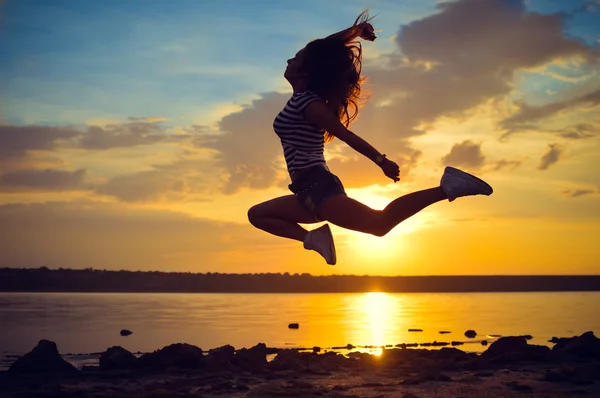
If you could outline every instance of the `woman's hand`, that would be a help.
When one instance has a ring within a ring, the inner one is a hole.
[[[362,27],[362,31],[360,35],[362,39],[370,41],[374,41],[375,40],[377,36],[375,35],[373,26],[369,23],[365,22],[358,26]]]
[[[380,166],[386,176],[390,178],[396,182],[400,180],[399,176],[400,172],[399,166],[394,162],[386,158],[384,158],[384,159]]]

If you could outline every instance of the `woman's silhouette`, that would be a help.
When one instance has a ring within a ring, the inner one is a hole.
[[[358,38],[374,42],[376,37],[368,15],[364,11],[350,28],[321,39],[310,42],[289,60],[284,75],[293,88],[292,97],[275,119],[273,127],[282,142],[283,151],[291,181],[289,187],[293,194],[273,199],[253,206],[248,212],[249,221],[256,227],[274,235],[297,240],[303,243],[305,249],[318,251],[330,265],[336,264],[336,253],[332,235],[328,224],[308,232],[299,225],[326,221],[345,228],[382,237],[401,222],[432,204],[446,199],[450,202],[459,197],[470,195],[490,195],[493,191],[490,185],[478,178],[452,167],[446,167],[439,186],[405,195],[394,200],[383,210],[375,210],[347,196],[340,179],[328,170],[324,156],[324,144],[336,137],[375,163],[392,180],[399,181],[399,166],[348,129],[351,121],[357,116],[363,78],[361,74],[362,50]]]

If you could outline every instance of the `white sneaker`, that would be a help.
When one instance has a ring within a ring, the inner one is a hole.
[[[308,250],[314,250],[323,256],[328,264],[332,265],[336,265],[336,252],[333,237],[330,228],[328,224],[324,224],[324,225],[316,229],[309,231],[304,242],[304,248]]]
[[[492,187],[484,181],[470,174],[452,167],[447,166],[441,179],[441,186],[448,197],[448,200],[451,202],[459,197],[475,195],[491,195],[493,191]]]

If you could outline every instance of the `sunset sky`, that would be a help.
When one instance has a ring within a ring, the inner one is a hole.
[[[225,0],[51,0],[0,0],[0,267],[53,267],[239,273],[278,272],[327,274],[420,275],[473,274],[600,274],[600,0],[307,0],[257,1]],[[378,16],[373,22],[379,37],[374,43],[364,43],[364,70],[371,99],[350,129],[401,165],[401,181],[393,184],[378,167],[337,140],[325,147],[330,169],[342,179],[349,195],[379,209],[399,195],[438,185],[445,164],[458,167],[482,177],[494,187],[494,195],[438,203],[405,222],[382,239],[333,227],[339,264],[330,267],[318,254],[304,250],[299,242],[273,237],[249,225],[246,212],[253,204],[289,193],[282,148],[272,128],[272,121],[292,93],[283,75],[287,60],[309,41],[348,27],[365,7]]]

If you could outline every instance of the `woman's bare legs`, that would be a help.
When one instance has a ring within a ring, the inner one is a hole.
[[[318,222],[310,211],[301,205],[298,199],[295,195],[287,195],[270,200],[256,205],[249,209],[248,216],[250,223],[256,227],[267,232],[279,236],[304,242],[308,231],[300,226],[299,223],[306,224],[314,223]]]
[[[343,195],[332,196],[324,201],[319,210],[319,218],[344,228],[380,236],[385,235],[399,223],[432,204],[448,198],[441,187],[437,187],[416,192],[395,199],[384,210],[375,210],[353,199]],[[303,207],[295,195],[287,195],[258,204],[249,209],[248,217],[251,224],[260,229],[275,235],[300,241],[304,241],[308,231],[297,224],[309,224],[318,222],[309,210]]]
[[[436,187],[408,194],[393,200],[384,210],[375,210],[353,199],[343,195],[337,195],[327,199],[321,206],[319,210],[319,217],[341,227],[378,236],[384,236],[401,222],[436,202],[447,199],[447,195],[441,187]]]
[[[319,211],[319,218],[345,228],[379,236],[383,236],[400,222],[433,203],[448,198],[442,189],[438,187],[406,195],[393,201],[383,210],[375,210],[359,202],[344,195],[336,195],[325,200]],[[289,195],[270,200],[254,206],[248,210],[248,218],[252,225],[271,234],[303,242],[305,249],[314,250],[324,257],[328,264],[334,265],[337,261],[334,241],[328,224],[309,232],[299,225],[319,222],[312,213],[303,206],[295,195]]]
[[[440,186],[411,193],[395,199],[382,210],[376,210],[344,195],[336,195],[328,198],[320,205],[318,218],[344,228],[383,237],[401,222],[436,202],[444,200],[453,201],[458,197],[477,195],[492,195],[493,188],[483,180],[455,168],[446,167]],[[335,248],[332,235],[328,224],[309,232],[299,225],[319,222],[314,215],[302,206],[295,195],[288,195],[253,206],[248,212],[249,220],[254,226],[272,234],[304,242],[304,248],[319,252],[332,266],[336,261]]]

